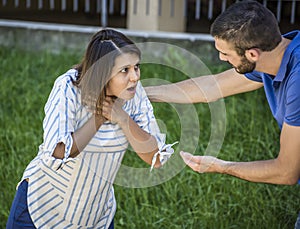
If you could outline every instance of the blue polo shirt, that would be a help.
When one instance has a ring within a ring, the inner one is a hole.
[[[278,72],[276,76],[273,76],[262,72],[254,71],[250,73],[244,74],[248,79],[264,83],[264,88],[269,105],[272,113],[278,124],[281,129],[284,122],[290,125],[295,126],[300,126],[300,31],[293,31],[282,36],[292,41],[288,46],[285,52]],[[298,183],[300,184],[300,179]]]
[[[264,83],[264,88],[269,105],[271,109],[272,113],[278,124],[281,130],[284,121],[285,122],[290,125],[295,126],[300,126],[300,31],[294,31],[284,35],[285,38],[292,40],[288,46],[285,52],[278,72],[275,77],[271,75],[264,73],[256,71],[250,73],[244,74],[248,79]]]

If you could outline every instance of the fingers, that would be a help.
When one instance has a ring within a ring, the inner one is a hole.
[[[104,101],[108,102],[109,103],[114,103],[114,101],[118,98],[114,96],[106,96]]]
[[[180,154],[186,164],[189,163],[195,163],[197,164],[201,162],[200,156],[196,157],[198,156],[193,156],[193,155],[187,152],[181,151]]]
[[[186,164],[188,165],[191,161],[192,157],[192,154],[185,152],[181,151],[180,154],[180,155],[185,163]]]
[[[216,161],[216,158],[211,156],[195,156],[189,153],[181,151],[180,154],[183,160],[189,167],[195,171],[200,173],[209,172],[213,172],[213,168],[212,167]]]
[[[103,107],[109,108],[110,110],[113,109],[117,110],[122,109],[123,104],[124,106],[125,101],[123,99],[115,97],[116,96],[106,96],[103,102]]]
[[[125,101],[122,99],[115,96],[106,96],[104,101],[108,102],[110,104],[119,104],[123,105]]]
[[[122,107],[125,101],[122,99],[118,98],[114,96],[106,96],[104,101],[103,102],[102,113],[105,118],[110,121],[114,123],[118,123],[124,116],[125,112]]]
[[[186,164],[192,169],[197,172],[199,172],[200,162],[197,160],[198,159],[191,154],[186,152],[181,151],[180,154],[185,164]]]

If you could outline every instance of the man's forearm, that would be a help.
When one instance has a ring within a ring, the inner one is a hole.
[[[207,76],[202,76],[194,78],[189,79],[175,83],[156,86],[150,86],[145,88],[147,95],[151,101],[155,102],[188,103],[206,103],[215,101],[223,97],[223,96],[214,76],[212,74]]]
[[[273,159],[271,160],[258,161],[248,162],[234,162],[222,161],[221,166],[217,167],[218,172],[225,174],[231,175],[239,178],[253,182],[269,183],[276,184],[284,184],[291,185],[297,183],[297,179],[292,173],[287,170],[283,169],[279,164],[278,159]]]
[[[162,85],[158,86],[153,86],[147,87],[145,88],[147,95],[152,102],[160,102],[181,103],[186,103],[205,102],[206,98],[200,99],[199,98],[201,95],[201,91],[194,85],[192,85],[193,83],[189,81],[184,81],[178,83]],[[193,95],[197,92],[197,96]]]
[[[285,123],[284,122],[280,137],[280,150],[278,154],[277,158],[269,160],[262,161],[244,162],[225,162],[223,165],[223,172],[232,175],[248,180],[256,182],[264,182],[278,184],[287,184],[291,185],[297,183],[300,177],[300,144],[299,140],[300,132],[300,128],[297,126],[291,126]]]
[[[213,102],[218,100],[232,95],[246,92],[255,90],[262,87],[263,84],[248,79],[243,75],[237,73],[233,68],[228,70],[217,74],[212,75],[208,75],[192,78],[175,83],[164,85],[159,86],[147,87],[145,89],[150,100],[154,102],[162,102],[185,103],[206,103]]]
[[[292,185],[297,183],[299,178],[298,167],[297,168],[290,163],[283,161],[278,158],[269,160],[246,162],[239,162],[225,161],[212,156],[201,156],[193,155],[189,153],[185,152],[181,152],[180,154],[186,164],[190,167],[195,171],[201,173],[220,173],[230,175],[246,180],[253,182],[269,183],[276,184],[283,184]]]

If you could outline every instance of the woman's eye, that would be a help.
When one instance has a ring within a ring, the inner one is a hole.
[[[136,71],[140,69],[140,64],[136,64],[138,65],[134,65],[136,66],[134,67]]]
[[[120,71],[123,73],[124,73],[128,72],[128,68],[125,68]]]

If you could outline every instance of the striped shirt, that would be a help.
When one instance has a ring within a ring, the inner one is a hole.
[[[78,156],[74,158],[69,157],[73,141],[71,134],[85,124],[92,115],[81,103],[80,89],[71,82],[76,79],[77,70],[71,69],[56,80],[45,107],[45,117],[43,122],[44,136],[37,155],[26,168],[22,180],[29,177],[28,194],[28,207],[32,220],[37,228],[108,228],[114,216],[116,208],[113,186],[113,182],[125,152],[128,146],[128,142],[121,128],[116,124],[105,122]],[[171,146],[165,144],[165,135],[160,132],[154,116],[152,107],[139,81],[134,98],[124,104],[123,108],[138,125],[156,138],[161,155],[161,162],[166,161],[173,152]],[[57,159],[51,156],[58,142],[63,142],[65,146],[64,159]]]

